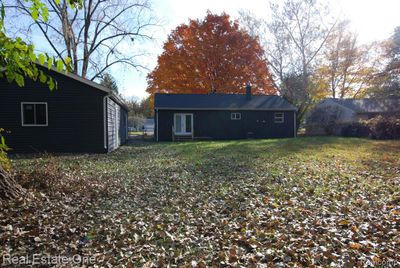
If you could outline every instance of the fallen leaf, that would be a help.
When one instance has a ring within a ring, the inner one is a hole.
[[[363,247],[362,246],[362,245],[358,243],[354,242],[350,242],[349,245],[350,248],[353,249],[357,249],[357,250]]]

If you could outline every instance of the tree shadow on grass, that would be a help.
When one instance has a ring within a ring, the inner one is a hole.
[[[47,161],[45,160],[52,156],[57,156],[61,161],[64,159],[71,163],[78,163],[81,161],[92,161],[113,168],[113,163],[121,163],[138,164],[153,161],[158,161],[161,167],[169,161],[175,161],[194,174],[199,173],[213,174],[219,176],[226,174],[233,174],[237,173],[250,172],[258,166],[278,162],[282,159],[289,158],[295,158],[300,161],[329,150],[324,149],[335,149],[330,151],[333,153],[340,151],[355,151],[363,145],[367,143],[369,147],[382,151],[382,146],[388,146],[387,150],[399,149],[400,143],[394,145],[381,142],[373,143],[369,140],[354,138],[326,137],[304,137],[300,138],[272,139],[250,140],[218,141],[164,142],[155,143],[146,141],[138,142],[129,142],[113,152],[106,154],[43,154],[15,155],[13,158],[31,161],[31,159]]]
[[[290,159],[296,157],[300,159],[309,157],[326,148],[333,148],[347,150],[352,147],[357,148],[366,141],[359,139],[328,137],[306,137],[308,138],[286,139],[252,140],[218,141],[169,143],[157,144],[159,149],[165,149],[175,152],[174,156],[178,158],[183,165],[194,174],[199,173],[207,175],[217,176],[242,177],[243,174],[251,175],[252,172],[286,158]],[[290,164],[290,161],[285,162]]]
[[[261,156],[264,158],[274,158],[290,156],[296,154],[315,152],[325,147],[340,147],[348,149],[350,147],[358,147],[366,142],[366,140],[354,138],[322,137],[305,137],[303,138],[277,139],[249,140],[223,141],[192,142],[170,143],[165,145],[174,150],[185,159],[194,161],[199,160],[206,160],[211,156],[234,158],[238,158],[242,157],[247,158],[257,158]]]

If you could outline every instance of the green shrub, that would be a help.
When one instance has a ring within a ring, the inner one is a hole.
[[[377,116],[365,122],[368,127],[370,132],[370,137],[374,139],[400,139],[400,118],[399,118],[392,116],[385,117],[381,116]]]
[[[348,123],[339,125],[335,128],[341,128],[341,135],[347,137],[368,137],[373,139],[377,139],[381,140],[386,139],[400,139],[400,118],[392,116],[385,117],[380,115],[371,119],[364,121]]]
[[[0,165],[5,171],[10,170],[11,166],[10,162],[7,156],[7,152],[9,149],[5,142],[5,139],[3,135],[2,134],[4,131],[4,129],[0,128]]]
[[[347,137],[368,137],[370,134],[370,130],[368,126],[367,126],[365,122],[354,122],[350,123],[344,124],[341,126],[341,132],[342,136]]]

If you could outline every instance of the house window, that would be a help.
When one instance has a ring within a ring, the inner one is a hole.
[[[48,124],[48,114],[47,103],[39,102],[22,102],[21,105],[21,114],[22,126],[47,126]]]
[[[231,120],[241,120],[241,113],[231,113]]]
[[[284,123],[284,113],[282,112],[275,112],[274,115],[274,122],[277,123]]]

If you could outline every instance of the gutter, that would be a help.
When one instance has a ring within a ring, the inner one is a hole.
[[[124,101],[120,96],[116,94],[111,91],[110,91],[108,95],[108,96],[116,102],[127,111],[129,111],[129,109],[125,102]]]

